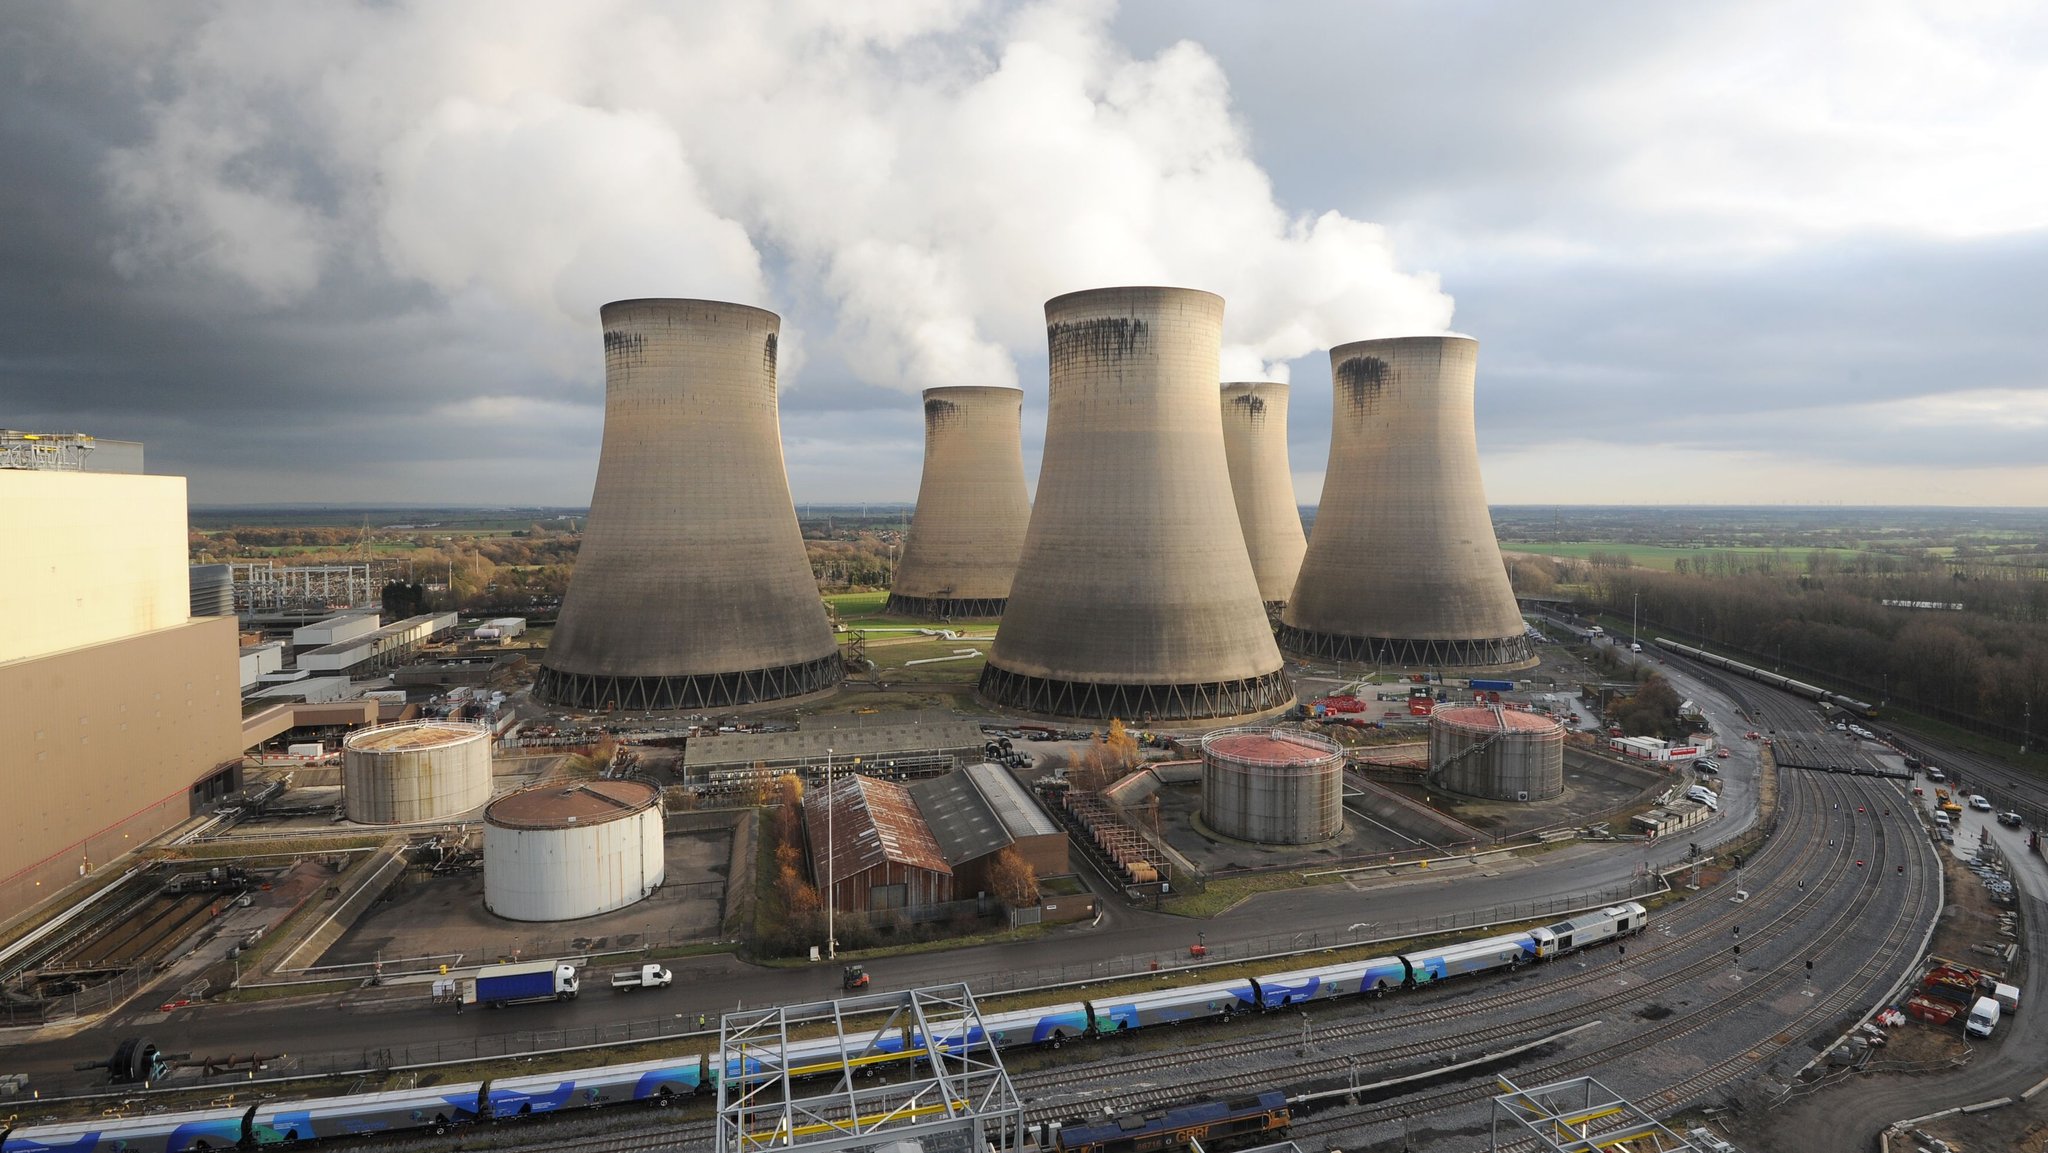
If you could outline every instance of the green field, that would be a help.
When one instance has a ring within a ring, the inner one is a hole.
[[[824,598],[839,621],[849,629],[867,632],[867,655],[875,664],[878,677],[893,683],[948,684],[973,683],[980,675],[985,658],[933,660],[958,656],[963,649],[978,649],[985,653],[995,634],[995,620],[944,625],[960,635],[956,638],[934,637],[913,630],[943,627],[921,618],[885,615],[880,611],[888,599],[885,590],[827,594]],[[915,665],[906,663],[913,660],[934,662]]]
[[[1499,545],[1504,552],[1584,560],[1596,553],[1611,555],[1626,555],[1635,566],[1672,572],[1679,558],[1697,559],[1716,554],[1770,557],[1782,557],[1787,565],[1803,565],[1808,555],[1817,552],[1828,553],[1846,559],[1863,555],[1859,549],[1791,547],[1783,548],[1744,546],[1691,548],[1598,541],[1548,542],[1515,541],[1503,539]]]

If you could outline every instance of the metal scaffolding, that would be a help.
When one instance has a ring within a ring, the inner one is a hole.
[[[43,434],[0,429],[0,468],[51,471],[84,471],[86,459],[94,447],[94,438],[83,434]]]
[[[998,1053],[987,1037],[968,986],[955,984],[809,1004],[732,1012],[721,1017],[716,1153],[743,1153],[779,1149],[814,1151],[850,1150],[914,1141],[925,1149],[1009,1153],[1022,1147],[1022,1107]]]
[[[1532,1136],[1544,1153],[1719,1153],[1733,1148],[1710,1136],[1711,1144],[1682,1137],[1635,1104],[1588,1076],[1523,1090],[1504,1077],[1496,1078],[1502,1093],[1492,1098],[1491,1150],[1526,1148]]]

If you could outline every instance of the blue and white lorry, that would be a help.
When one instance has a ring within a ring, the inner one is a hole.
[[[574,999],[580,990],[577,969],[572,965],[550,960],[524,963],[486,966],[479,970],[474,982],[474,1002],[490,1007],[533,1001]]]

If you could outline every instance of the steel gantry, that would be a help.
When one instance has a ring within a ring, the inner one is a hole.
[[[716,1153],[748,1153],[784,1149],[823,1152],[911,1140],[930,1148],[1012,1151],[1022,1146],[1022,1106],[965,983],[800,1005],[730,1012],[721,1017],[716,1130]]]

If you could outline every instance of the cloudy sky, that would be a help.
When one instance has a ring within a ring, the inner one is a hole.
[[[1185,284],[1227,298],[1225,376],[1293,382],[1292,455],[1304,504],[1320,492],[1329,408],[1327,348],[1363,337],[1456,330],[1481,340],[1477,420],[1493,503],[2048,504],[2048,8],[2030,2],[1625,4],[790,0],[743,4],[479,0],[206,4],[9,4],[0,42],[0,425],[147,441],[151,471],[188,474],[194,501],[587,503],[603,415],[598,305],[631,296],[700,296],[760,304],[784,316],[783,436],[798,501],[912,500],[921,463],[920,388],[942,384],[1020,384],[1027,392],[1025,461],[1035,475],[1045,397],[1042,300],[1063,291],[1121,283]]]

